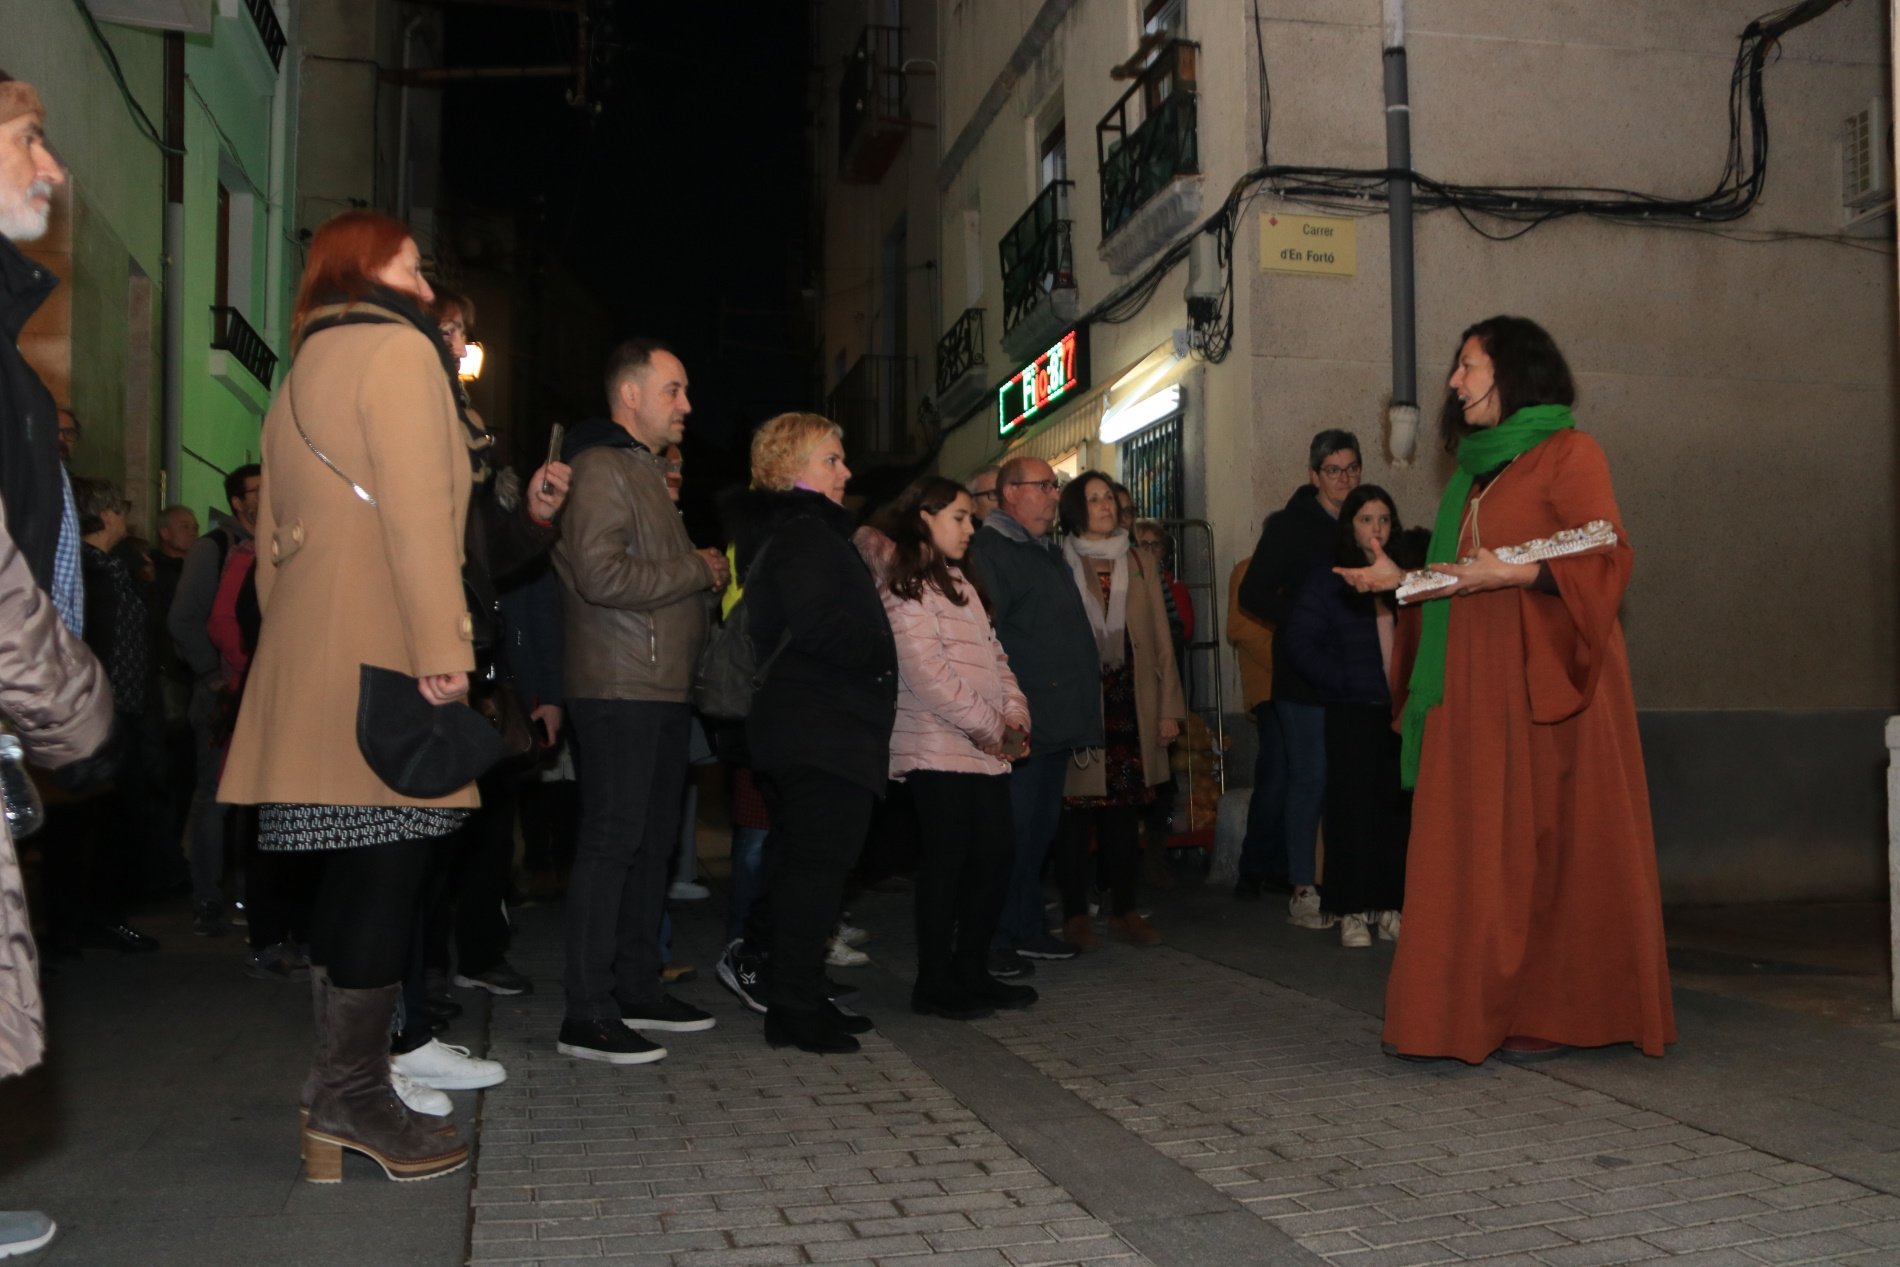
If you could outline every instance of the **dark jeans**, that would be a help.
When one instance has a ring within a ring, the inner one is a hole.
[[[1042,870],[1056,832],[1071,753],[1063,750],[1036,754],[1015,763],[1009,778],[1014,845],[1009,883],[994,942],[999,948],[1010,948],[1047,932],[1042,896]]]
[[[1283,882],[1286,878],[1286,856],[1283,824],[1286,789],[1286,765],[1284,747],[1271,701],[1262,701],[1252,710],[1257,728],[1258,745],[1246,826],[1238,868],[1239,879],[1251,882]]]
[[[447,908],[455,860],[462,847],[463,831],[433,838],[424,873],[410,917],[410,942],[402,979],[402,993],[396,1017],[396,1037],[392,1049],[400,1054],[424,1046],[432,1036],[432,1015],[428,1004],[427,971],[431,968],[442,969],[446,964],[430,961],[432,913]]]
[[[523,841],[523,868],[529,872],[553,872],[571,868],[574,857],[578,817],[578,792],[576,783],[571,779],[545,780],[530,778],[518,787],[520,821]]]
[[[436,842],[431,838],[335,850],[324,853],[311,926],[312,962],[327,968],[332,983],[342,989],[374,989],[400,983],[412,944],[417,902]]]
[[[449,946],[453,939],[455,971],[472,976],[494,968],[506,954],[511,930],[504,909],[513,853],[519,772],[511,768],[485,776],[477,782],[482,802],[455,837],[456,846],[449,857],[447,882],[434,896],[427,913],[424,967],[446,971],[450,965]]]
[[[1123,915],[1134,909],[1137,901],[1136,885],[1139,866],[1139,831],[1143,806],[1106,806],[1089,808],[1063,808],[1057,846],[1056,872],[1066,918],[1087,914],[1091,839],[1096,844],[1111,897],[1111,914]]]
[[[49,929],[55,946],[76,947],[92,930],[124,921],[137,884],[143,842],[140,834],[150,809],[145,796],[145,772],[141,747],[127,736],[107,790],[52,810],[43,851]],[[117,725],[126,731],[137,727],[138,719],[122,712],[117,714]]]
[[[726,938],[728,942],[744,937],[750,913],[762,892],[764,878],[764,852],[768,831],[764,828],[733,826],[731,840],[731,871]]]
[[[186,828],[188,858],[195,905],[223,907],[222,879],[225,867],[226,826],[230,807],[216,800],[216,792],[226,750],[212,743],[211,727],[217,692],[202,683],[193,686],[189,712],[194,744],[194,782]]]
[[[758,774],[773,825],[769,862],[769,901],[755,904],[749,931],[769,922],[771,962],[767,1006],[799,1011],[817,1010],[826,1003],[825,952],[839,915],[845,882],[864,845],[875,799],[873,790],[810,767],[790,767]]]
[[[978,979],[986,973],[985,963],[1009,883],[1010,860],[1014,852],[1008,776],[917,770],[906,775],[920,830],[921,854],[915,892],[918,967],[917,988],[928,991]]]
[[[1322,705],[1277,701],[1274,707],[1284,745],[1287,775],[1283,822],[1289,882],[1296,888],[1313,886],[1317,878],[1317,840],[1327,781],[1325,734],[1326,708]]]
[[[1402,908],[1406,855],[1410,826],[1411,795],[1400,786],[1400,738],[1392,729],[1389,705],[1340,704],[1326,706],[1327,791],[1325,800],[1326,878],[1321,890],[1322,910],[1342,915]]]
[[[668,862],[675,849],[688,751],[690,707],[682,702],[576,699],[568,701],[568,716],[578,732],[577,761],[581,801],[579,840],[567,898],[566,1015],[571,1020],[619,1021],[622,1008],[652,1005],[660,994],[658,936]]]

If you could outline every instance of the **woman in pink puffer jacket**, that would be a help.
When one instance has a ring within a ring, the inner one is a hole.
[[[910,785],[919,820],[922,858],[916,888],[918,975],[912,998],[913,1011],[956,1019],[976,1019],[999,1007],[1024,1007],[1036,1000],[1035,990],[995,980],[986,969],[987,954],[1003,902],[1013,847],[1009,790],[1010,761],[1027,755],[1030,722],[1027,704],[995,636],[982,597],[960,566],[975,528],[972,499],[960,485],[942,477],[924,477],[901,493],[890,515],[890,546],[882,559],[880,592],[896,640],[900,673],[898,704],[891,744],[890,776]]]

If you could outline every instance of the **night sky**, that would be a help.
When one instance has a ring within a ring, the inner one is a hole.
[[[787,317],[816,266],[808,254],[811,177],[806,108],[811,86],[807,5],[801,0],[702,0],[665,6],[644,0],[589,0],[598,34],[593,89],[602,111],[584,114],[564,102],[571,80],[490,81],[449,87],[445,93],[444,191],[448,199],[525,214],[524,233],[581,279],[611,313],[617,335],[646,334],[674,345],[688,369],[695,412],[688,425],[687,488],[695,503],[711,493],[710,483],[739,477],[749,430],[775,411],[815,405],[809,334]],[[451,66],[562,63],[574,59],[576,23],[569,14],[454,5],[446,11],[446,60]]]

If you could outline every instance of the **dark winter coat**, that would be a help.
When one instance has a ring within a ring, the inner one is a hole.
[[[22,328],[59,284],[59,278],[24,255],[10,240],[0,235],[0,501],[4,501],[8,531],[27,563],[36,586],[50,593],[63,506],[57,435],[58,418],[54,399],[17,347]]]
[[[1283,628],[1303,585],[1315,570],[1331,566],[1338,520],[1320,504],[1317,488],[1310,484],[1297,488],[1283,509],[1268,516],[1239,591],[1240,607],[1276,629],[1273,654],[1272,699],[1311,704],[1323,702],[1313,686],[1289,661],[1285,640],[1276,634]]]
[[[751,490],[729,500],[727,510],[750,627],[762,661],[789,630],[790,638],[755,694],[745,733],[753,769],[766,773],[789,767],[815,768],[882,794],[888,779],[889,749],[896,708],[898,669],[895,643],[872,573],[850,540],[855,526],[852,514],[819,494],[801,490],[774,492]],[[752,563],[768,540],[771,546],[755,571]]]
[[[1330,704],[1390,704],[1390,690],[1377,631],[1375,599],[1355,593],[1343,579],[1329,572],[1316,572],[1301,590],[1291,612],[1274,641],[1298,673],[1315,690],[1319,702]]]
[[[1028,704],[1032,723],[1031,750],[1036,753],[1053,753],[1103,745],[1101,658],[1070,567],[1045,539],[1035,538],[1002,511],[993,512],[971,540],[966,568],[976,577],[990,600],[996,633]]]
[[[155,684],[155,645],[149,609],[129,566],[124,560],[82,541],[81,558],[85,587],[85,640],[107,672],[118,711],[134,716],[142,715],[150,703]]]

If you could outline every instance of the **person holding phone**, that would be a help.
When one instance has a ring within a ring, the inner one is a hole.
[[[1001,913],[1014,848],[1009,782],[1012,761],[1029,756],[1030,710],[993,630],[981,593],[961,567],[976,528],[974,500],[959,484],[935,475],[915,481],[900,494],[890,515],[890,550],[880,594],[897,644],[900,688],[891,742],[890,775],[911,787],[923,846],[916,893],[917,977],[911,1002],[915,1012],[962,1020],[987,1016],[997,1007],[1024,1007],[1037,1000],[1035,989],[996,980],[987,970],[988,951]]]

